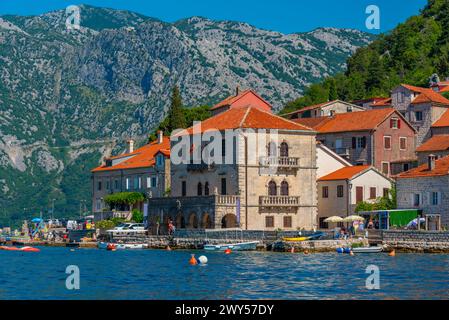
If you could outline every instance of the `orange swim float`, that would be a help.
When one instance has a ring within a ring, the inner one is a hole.
[[[198,263],[195,257],[193,256],[195,255],[192,255],[189,261],[189,264],[192,265],[197,265]]]

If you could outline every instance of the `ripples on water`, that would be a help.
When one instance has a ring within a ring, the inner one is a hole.
[[[0,252],[0,299],[449,299],[449,255],[423,254],[397,254],[396,258],[383,254],[370,254],[351,256],[332,253],[304,255],[300,254],[253,252],[235,252],[231,254],[191,251],[197,255],[205,254],[209,260],[208,266],[189,266],[190,251],[165,251],[151,250],[110,252],[103,250],[90,249],[42,248],[41,253]],[[81,290],[70,291],[65,288],[65,268],[69,265],[79,265],[81,276]],[[365,283],[368,274],[364,272],[370,263],[380,267],[380,290],[366,290]]]

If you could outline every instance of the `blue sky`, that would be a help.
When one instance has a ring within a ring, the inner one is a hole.
[[[161,0],[157,1],[149,0],[86,0],[82,1],[50,0],[0,0],[0,14],[10,14],[33,15],[57,9],[61,9],[71,4],[84,4],[130,10],[137,12],[169,22],[196,15],[218,20],[230,20],[246,22],[260,28],[288,33],[308,31],[318,27],[352,28],[366,31],[365,22],[367,15],[364,11],[368,5],[377,5],[380,10],[381,18],[380,33],[393,29],[399,23],[405,21],[409,16],[418,14],[420,9],[425,6],[428,0],[273,0]]]

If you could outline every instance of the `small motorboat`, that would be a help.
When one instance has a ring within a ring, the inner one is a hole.
[[[148,248],[148,244],[141,244],[143,243],[137,244],[126,244],[114,243],[102,242],[98,242],[98,244],[97,245],[99,249],[114,250],[136,249],[144,249]]]
[[[253,241],[249,242],[245,242],[232,244],[220,244],[216,245],[212,244],[208,244],[204,245],[204,250],[213,251],[224,251],[228,249],[239,251],[247,251],[256,250],[258,242],[260,241]]]
[[[312,240],[318,239],[326,234],[323,232],[316,232],[308,236],[296,237],[286,237],[282,239],[285,241],[292,242],[296,242]]]
[[[378,253],[383,251],[383,248],[380,246],[372,246],[370,247],[362,247],[352,248],[352,252],[355,253]]]
[[[14,251],[31,252],[40,252],[40,249],[34,247],[26,246],[21,248],[13,247],[15,246],[10,247],[6,246],[0,246],[0,250],[9,251]]]
[[[32,247],[26,246],[21,248],[18,250],[25,252],[40,252],[40,249]]]

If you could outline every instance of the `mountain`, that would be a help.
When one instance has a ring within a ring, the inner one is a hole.
[[[376,96],[389,96],[391,89],[401,83],[406,83],[414,85],[428,87],[430,77],[434,74],[438,74],[442,80],[449,76],[449,0],[429,0],[427,5],[422,9],[420,14],[411,17],[388,33],[381,36],[366,47],[360,48],[347,61],[347,68],[345,72],[329,78],[322,82],[311,86],[306,90],[305,95],[288,104],[282,112],[287,112],[311,104],[319,103],[338,98],[348,101]]]
[[[184,104],[188,106],[212,104],[234,92],[236,86],[253,88],[279,109],[288,101],[302,94],[305,86],[345,70],[345,60],[358,48],[371,42],[376,36],[358,31],[323,28],[304,33],[287,34],[259,29],[245,23],[226,21],[214,21],[199,17],[168,23],[131,12],[80,5],[81,29],[69,31],[64,24],[67,18],[65,9],[36,16],[0,15],[0,164],[0,223],[36,215],[41,208],[46,214],[54,199],[56,216],[75,214],[79,212],[80,200],[90,201],[90,169],[96,166],[103,157],[122,150],[125,137],[134,137],[142,142],[165,116],[172,86],[179,84]]]

